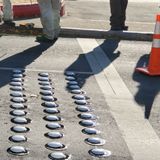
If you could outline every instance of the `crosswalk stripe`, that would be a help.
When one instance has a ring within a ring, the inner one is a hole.
[[[89,64],[94,74],[98,84],[104,95],[107,103],[109,105],[110,111],[116,122],[128,147],[131,154],[134,160],[155,160],[160,159],[160,154],[159,150],[160,146],[160,140],[150,124],[148,120],[144,119],[144,114],[139,105],[135,103],[132,95],[128,89],[118,73],[114,67],[111,63],[109,59],[105,54],[103,50],[99,46],[95,39],[83,39],[77,38],[78,42],[82,49],[85,54]]]

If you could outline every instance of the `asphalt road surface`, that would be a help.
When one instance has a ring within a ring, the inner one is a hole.
[[[0,159],[9,159],[40,160],[49,159],[48,154],[57,152],[54,147],[57,144],[50,144],[53,146],[49,148],[50,142],[60,142],[66,146],[58,152],[66,153],[74,160],[86,160],[99,159],[89,154],[89,150],[96,148],[100,148],[111,151],[110,157],[100,159],[115,160],[156,160],[160,158],[159,150],[160,144],[159,135],[160,137],[159,126],[160,121],[159,110],[159,77],[149,77],[135,72],[135,67],[147,64],[148,56],[151,49],[151,42],[145,42],[125,41],[107,40],[85,39],[59,38],[53,45],[49,44],[40,44],[35,41],[35,37],[1,36],[0,41],[1,45],[0,52],[1,61],[0,62],[0,96],[0,123],[1,127],[0,142]],[[92,111],[88,112],[97,117],[90,118],[94,121],[87,127],[80,123],[83,119],[77,116],[82,113],[75,108],[80,105],[76,105],[73,95],[68,88],[68,82],[67,77],[64,73],[67,71],[71,71],[75,73],[76,80],[84,95],[88,97],[87,104]],[[54,97],[59,107],[57,107],[60,113],[53,114],[61,118],[55,122],[63,125],[64,128],[52,130],[45,125],[52,123],[54,117],[44,117],[52,114],[44,112],[45,107],[41,104],[47,101],[53,101]],[[19,97],[23,94],[24,99],[20,99],[20,104],[24,104],[27,108],[21,109],[22,117],[17,123],[14,118],[18,116],[10,112],[15,110],[14,101],[17,101],[13,92],[14,85],[20,85],[24,88]],[[40,73],[49,73],[50,85],[54,94],[46,100],[40,91],[44,91],[43,86],[40,82],[46,81],[41,79]],[[19,156],[6,152],[12,146],[22,146],[26,148],[28,152],[24,155]],[[97,137],[104,140],[100,146],[96,144],[91,145],[85,142],[85,138]],[[17,84],[13,83],[16,70],[24,71],[25,77],[18,79],[24,81]],[[17,133],[11,130],[12,127],[18,125],[30,128],[27,133]],[[51,139],[44,135],[49,132],[58,132],[65,134],[63,138]],[[100,133],[96,135],[88,135],[81,132],[83,128],[96,128]],[[17,139],[24,139],[24,135],[28,140],[19,143],[13,141],[11,136],[21,134],[22,136]],[[26,121],[25,117],[30,119],[25,124],[21,124],[22,121]],[[52,120],[45,120],[51,118]]]

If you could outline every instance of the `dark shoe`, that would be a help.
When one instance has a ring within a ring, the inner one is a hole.
[[[53,39],[49,39],[44,35],[39,35],[36,37],[36,41],[39,42],[53,43],[57,40],[57,38]]]
[[[126,31],[128,30],[128,26],[123,26],[122,29]]]
[[[15,22],[14,22],[10,20],[5,21],[4,19],[4,25],[6,25],[10,27],[15,27]]]
[[[110,30],[113,31],[122,31],[123,30],[122,27],[114,27],[112,26]]]
[[[115,31],[119,31],[128,30],[128,26],[115,27],[112,26],[110,30]]]

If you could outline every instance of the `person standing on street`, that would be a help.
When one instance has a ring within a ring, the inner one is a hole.
[[[53,42],[58,38],[60,30],[60,0],[37,0],[40,8],[41,16],[41,21],[43,28],[43,34],[36,37],[36,40],[40,42]]]
[[[128,4],[128,0],[110,0],[110,9],[111,13],[110,20],[111,30],[119,31],[122,30],[128,30],[128,26],[125,26],[126,14],[126,9]]]
[[[3,0],[3,20],[5,25],[11,26],[15,26],[15,23],[13,21],[13,14],[12,5],[10,0]]]

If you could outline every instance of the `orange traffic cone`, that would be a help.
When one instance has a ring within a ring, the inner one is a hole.
[[[160,75],[160,15],[157,15],[155,29],[153,37],[152,47],[149,59],[148,67],[135,68],[137,69],[135,70],[152,76]]]

